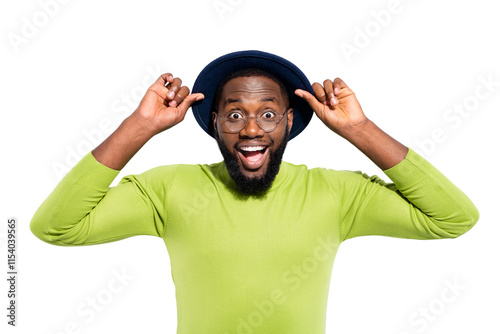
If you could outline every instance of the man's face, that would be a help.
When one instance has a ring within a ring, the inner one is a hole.
[[[231,115],[236,118],[235,113],[245,114],[249,118],[244,128],[237,132],[231,132],[226,126],[221,118],[214,112],[213,117],[215,136],[224,159],[229,173],[242,192],[248,194],[258,194],[268,189],[278,172],[282,156],[288,140],[288,134],[292,126],[293,117],[292,110],[288,109],[288,103],[283,96],[279,85],[270,78],[259,76],[241,77],[232,79],[224,85],[218,107],[218,115],[225,117]],[[266,132],[260,128],[254,116],[267,110],[284,115],[274,131]]]

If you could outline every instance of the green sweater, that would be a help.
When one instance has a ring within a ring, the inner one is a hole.
[[[340,243],[346,239],[366,235],[378,235],[417,239],[455,238],[469,230],[478,220],[479,214],[473,203],[443,175],[411,149],[405,160],[384,172],[395,184],[386,184],[377,177],[369,177],[358,172],[338,171],[321,168],[309,169],[305,166],[282,162],[280,170],[270,190],[262,197],[246,197],[239,194],[223,162],[207,165],[173,165],[154,168],[140,175],[125,176],[116,187],[108,188],[119,172],[102,165],[89,153],[68,173],[37,211],[31,222],[31,230],[41,240],[57,245],[90,245],[110,242],[137,235],[153,235],[163,239],[170,255],[172,276],[176,289],[178,334],[238,334],[242,333],[291,334],[321,334],[325,332],[326,308],[333,261]]]

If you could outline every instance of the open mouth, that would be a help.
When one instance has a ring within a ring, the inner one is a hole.
[[[238,150],[239,156],[240,154],[240,159],[243,165],[246,169],[253,170],[260,168],[264,163],[268,154],[268,146],[261,145],[259,146],[241,146]]]

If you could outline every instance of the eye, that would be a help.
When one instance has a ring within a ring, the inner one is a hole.
[[[242,114],[238,112],[231,112],[226,115],[227,118],[231,120],[239,120],[244,118]]]
[[[276,117],[276,113],[272,111],[266,111],[261,115],[261,119],[262,118],[267,120],[268,119],[274,119],[272,118]]]

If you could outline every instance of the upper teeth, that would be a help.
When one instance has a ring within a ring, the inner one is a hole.
[[[265,146],[248,146],[244,147],[240,147],[241,150],[248,151],[254,151],[261,150],[265,149]]]

